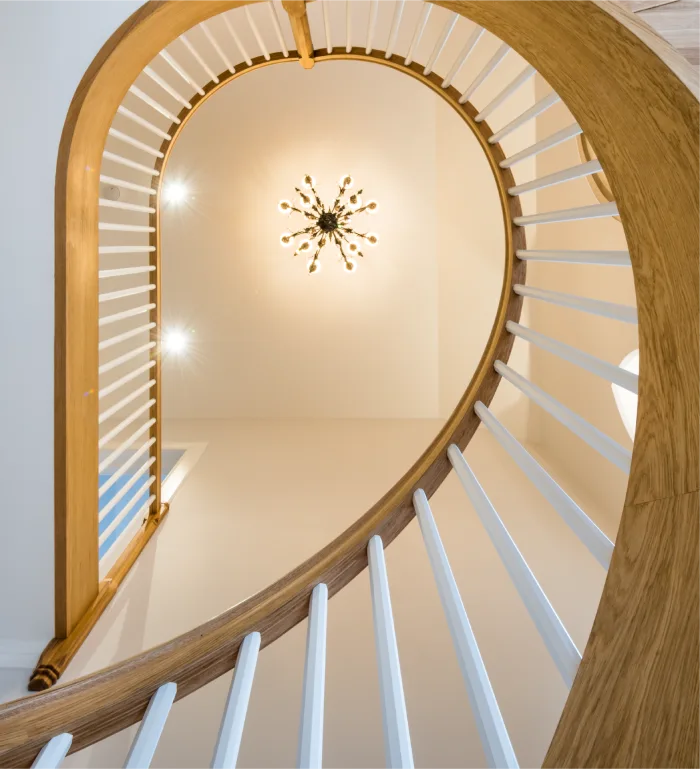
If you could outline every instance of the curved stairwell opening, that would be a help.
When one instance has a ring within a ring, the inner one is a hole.
[[[161,199],[164,164],[191,115],[229,81],[265,66],[327,67],[326,60],[353,58],[408,74],[447,100],[481,144],[500,190],[506,245],[503,289],[492,332],[470,385],[434,441],[401,479],[343,533],[283,578],[206,623],[110,668],[0,708],[0,763],[16,765],[57,766],[68,751],[88,747],[141,720],[126,765],[148,766],[174,699],[186,697],[236,666],[213,752],[215,766],[235,766],[260,648],[282,644],[290,631],[309,616],[298,746],[298,766],[321,765],[326,634],[330,612],[368,567],[387,766],[412,766],[415,723],[403,695],[408,676],[391,605],[407,600],[391,577],[392,549],[420,532],[465,688],[486,764],[516,767],[512,718],[489,675],[491,653],[472,629],[470,603],[460,595],[459,543],[445,539],[438,506],[448,474],[496,552],[568,693],[544,766],[698,764],[697,479],[698,470],[697,107],[682,61],[619,9],[594,3],[368,3],[366,25],[358,35],[349,3],[344,25],[337,29],[339,4],[284,3],[291,25],[271,3],[146,4],[106,45],[86,75],[70,111],[60,155],[57,190],[57,274],[70,313],[60,314],[59,331],[66,352],[57,375],[62,403],[56,427],[65,450],[57,510],[82,511],[90,540],[98,535],[99,510],[94,507],[99,450],[134,428],[143,454],[143,514],[148,516],[137,547],[118,564],[119,580],[97,589],[97,553],[88,554],[92,586],[83,596],[63,595],[64,637],[84,635],[96,620],[80,619],[92,600],[105,604],[165,513],[158,496],[161,440]],[[589,639],[576,645],[542,587],[555,577],[531,571],[521,523],[498,505],[467,445],[487,432],[608,575]],[[489,408],[496,389],[516,391],[532,402],[533,429],[567,455],[572,477],[577,477],[577,456],[590,461],[599,482],[590,497],[598,500],[630,474],[615,545]],[[640,377],[620,368],[614,341],[591,347],[609,323],[639,325]],[[624,434],[615,414],[610,382],[640,395],[634,451],[606,433]],[[566,207],[575,186],[603,170],[617,201]],[[102,374],[122,365],[139,366],[106,418],[98,396]],[[637,300],[594,290],[606,273],[632,268]],[[534,99],[525,112],[500,120],[498,109],[535,75]],[[100,166],[103,182],[142,197],[120,205],[98,197],[98,177],[75,169]],[[523,56],[522,69],[497,90],[487,85],[507,56]],[[48,684],[76,650],[59,644],[43,660]],[[597,386],[608,388],[609,406],[605,414],[588,413],[586,390]],[[514,341],[531,349],[529,378],[508,361]],[[627,248],[600,247],[620,239],[619,232],[584,229],[620,215]],[[153,136],[150,144],[111,126],[116,113]],[[165,106],[135,83],[148,77],[182,107]],[[570,163],[582,130],[599,159]],[[517,146],[518,130],[537,120],[536,143]],[[107,322],[99,306],[139,297]],[[105,172],[116,165],[142,174],[143,184]],[[141,255],[123,269],[101,259],[124,253]],[[261,53],[253,56],[238,34],[246,24]],[[136,113],[123,100],[125,90],[154,112]],[[99,292],[96,284],[125,278],[130,287]],[[99,337],[100,324],[119,330],[118,342]],[[125,147],[122,155],[104,147],[106,133]],[[581,331],[561,334],[573,312]],[[192,59],[173,58],[176,37]],[[115,231],[131,238],[119,243],[99,239]],[[71,515],[63,515],[64,539],[71,540]],[[412,665],[433,664],[429,650]],[[211,78],[193,77],[194,62]],[[507,655],[509,639],[506,634],[497,651]],[[161,59],[175,74],[164,80]],[[292,31],[298,53],[284,39]]]

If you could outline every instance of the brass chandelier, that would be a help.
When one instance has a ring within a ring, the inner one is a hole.
[[[311,275],[320,269],[319,254],[326,245],[335,244],[338,249],[346,270],[351,273],[357,269],[356,256],[364,257],[360,247],[362,242],[375,247],[378,243],[378,235],[373,232],[360,233],[351,227],[352,216],[363,213],[374,214],[378,209],[378,203],[373,199],[364,204],[361,197],[363,189],[345,196],[354,186],[354,179],[348,175],[342,176],[338,183],[338,193],[331,207],[326,208],[320,199],[315,187],[316,182],[313,176],[307,174],[302,178],[301,187],[294,187],[299,199],[298,207],[288,200],[280,200],[278,210],[284,214],[299,213],[308,220],[308,226],[295,232],[285,231],[280,237],[281,246],[292,247],[297,237],[302,236],[301,240],[297,243],[294,255],[308,255],[307,270]]]

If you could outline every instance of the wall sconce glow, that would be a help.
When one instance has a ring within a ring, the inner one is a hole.
[[[166,202],[176,204],[184,202],[188,195],[188,190],[186,186],[179,182],[172,182],[165,185],[163,192],[163,195]]]
[[[163,351],[169,354],[180,355],[186,354],[189,344],[188,336],[183,331],[173,329],[165,333],[163,337]]]
[[[377,201],[371,200],[364,204],[361,197],[362,189],[345,197],[347,191],[354,187],[354,179],[349,175],[342,176],[338,183],[338,192],[332,205],[327,209],[321,201],[315,188],[315,178],[307,173],[303,178],[300,187],[294,188],[298,196],[298,206],[285,198],[278,203],[278,210],[284,214],[299,213],[308,220],[308,226],[295,232],[284,231],[280,237],[280,242],[283,247],[290,247],[298,236],[304,236],[295,249],[294,255],[311,254],[306,267],[311,275],[320,269],[319,254],[326,245],[336,245],[347,272],[352,273],[358,268],[354,256],[364,257],[360,247],[361,240],[372,247],[379,243],[378,234],[358,232],[351,227],[352,216],[363,213],[375,214],[378,209]]]

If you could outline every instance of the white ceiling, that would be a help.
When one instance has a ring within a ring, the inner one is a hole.
[[[381,66],[357,62],[323,62],[309,72],[290,62],[252,72],[224,87],[203,106],[185,128],[172,153],[164,181],[186,183],[192,198],[183,206],[168,205],[163,215],[163,328],[188,330],[191,347],[184,358],[167,357],[164,363],[164,416],[186,418],[437,417],[450,411],[482,352],[497,302],[503,263],[503,234],[495,185],[477,142],[448,106],[416,81]],[[321,273],[309,276],[304,261],[279,245],[279,233],[290,224],[277,210],[278,199],[291,196],[303,173],[314,173],[325,200],[335,194],[338,176],[349,171],[382,208],[369,222],[381,237],[380,246],[367,252],[354,275],[347,274],[330,248],[323,252]],[[448,149],[456,138],[460,151]]]

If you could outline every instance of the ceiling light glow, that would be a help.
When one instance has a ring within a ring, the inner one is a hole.
[[[177,355],[181,355],[187,352],[188,344],[188,339],[186,334],[180,330],[172,329],[165,333],[163,340],[163,348],[166,353]]]
[[[188,190],[186,186],[179,182],[172,182],[165,185],[163,193],[166,202],[176,204],[184,202],[188,196]]]

